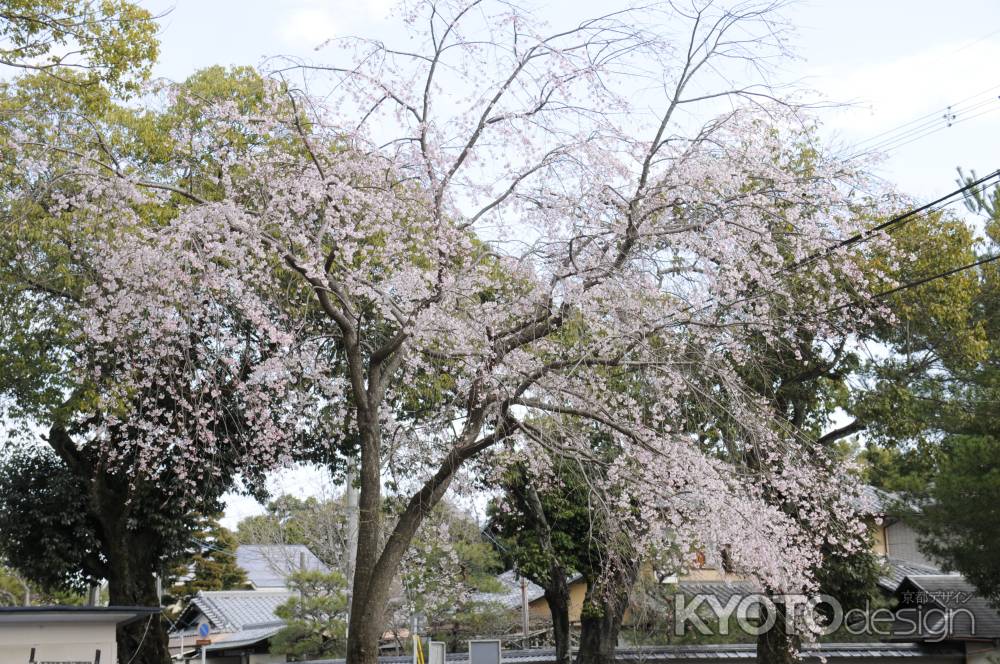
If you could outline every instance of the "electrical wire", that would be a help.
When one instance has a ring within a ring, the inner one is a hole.
[[[902,291],[921,286],[936,280],[949,277],[964,271],[1000,260],[1000,252],[949,270],[922,278],[911,282],[907,282],[893,288],[875,294],[865,299],[870,301],[884,298]],[[824,313],[829,313],[854,306],[858,303],[846,303],[829,309]]]
[[[874,135],[851,146],[853,153],[848,159],[852,159],[874,152],[889,152],[912,142],[966,121],[985,114],[985,111],[969,116],[971,112],[992,104],[1000,109],[1000,99],[995,94],[985,99],[978,98],[1000,89],[1000,85],[995,85],[954,103],[907,122]],[[969,106],[967,103],[974,100],[979,100]]]
[[[140,641],[136,648],[136,649],[132,656],[126,664],[132,664],[132,663],[140,653],[141,649],[149,630],[154,615],[150,615],[148,620],[144,631]]]
[[[936,211],[942,206],[956,202],[950,200],[958,196],[964,196],[976,189],[992,186],[991,180],[1000,178],[1000,168],[991,173],[950,192],[928,203],[893,217],[871,228],[846,238],[793,263],[778,272],[793,271],[830,255],[840,249],[867,241],[882,231],[888,231],[892,228],[913,220],[924,213]]]

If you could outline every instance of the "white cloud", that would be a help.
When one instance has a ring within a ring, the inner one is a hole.
[[[278,26],[278,36],[287,44],[313,48],[332,38],[359,30],[363,23],[384,20],[398,0],[288,0],[285,4],[288,10],[285,17]]]
[[[300,7],[290,12],[279,28],[278,33],[282,40],[289,44],[302,45],[314,47],[331,38],[338,36],[339,25],[331,8],[326,8],[318,7]]]

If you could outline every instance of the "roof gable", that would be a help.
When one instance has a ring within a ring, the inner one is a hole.
[[[183,629],[196,623],[203,616],[209,623],[213,631],[224,632],[238,631],[252,626],[271,625],[282,622],[275,614],[275,610],[296,594],[290,591],[201,591],[195,595],[178,620],[178,626]]]
[[[963,576],[956,574],[940,575],[910,575],[905,577],[895,592],[901,603],[896,611],[897,619],[893,629],[893,638],[936,640],[991,640],[1000,638],[1000,614]],[[918,632],[912,631],[912,627],[903,622],[904,618],[918,623]]]

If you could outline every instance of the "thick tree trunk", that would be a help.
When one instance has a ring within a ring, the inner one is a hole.
[[[786,629],[784,607],[780,604],[775,604],[776,612],[774,625],[757,637],[757,664],[794,664],[798,661],[794,656],[792,651],[801,645],[799,637],[793,634],[789,634]],[[760,607],[762,623],[767,620],[768,611],[762,604]]]
[[[116,635],[119,662],[123,664],[130,661],[134,664],[169,664],[170,660],[166,622],[161,615],[157,614],[118,628]],[[149,573],[131,573],[133,569],[140,570],[146,568],[141,556],[122,551],[110,559],[111,575],[109,579],[109,604],[120,606],[140,606],[147,607],[159,605],[154,577]]]
[[[555,647],[555,664],[570,664],[570,645],[571,636],[570,629],[569,606],[570,595],[565,570],[559,565],[554,563],[551,567],[549,578],[544,590],[544,595],[549,607],[552,621]]]
[[[614,662],[619,634],[625,612],[627,610],[632,589],[638,576],[639,560],[616,562],[617,569],[600,584],[588,579],[588,585],[583,609],[581,615],[581,634],[576,664],[610,664]]]
[[[373,583],[376,565],[380,557],[382,529],[382,520],[380,462],[380,432],[377,426],[371,426],[363,417],[359,417],[359,428],[361,435],[361,461],[359,473],[357,544],[348,632],[348,638],[346,658],[350,664],[376,664],[384,619],[384,613],[388,598],[388,583],[383,597]]]
[[[97,481],[95,493],[99,503],[104,543],[103,549],[108,561],[109,604],[116,606],[160,607],[160,603],[154,571],[159,568],[158,552],[162,549],[149,536],[128,528],[129,516],[123,508],[127,500],[103,482]],[[116,633],[119,663],[146,664],[170,664],[166,621],[158,613],[149,618],[119,627]]]
[[[88,510],[99,533],[101,552],[106,560],[100,564],[101,573],[107,577],[109,588],[109,604],[116,606],[160,607],[154,574],[160,567],[159,556],[163,550],[162,543],[156,536],[129,528],[129,523],[136,520],[129,512],[129,489],[127,480],[110,474],[105,468],[96,466],[90,458],[80,452],[66,430],[59,425],[50,428],[48,443],[66,464],[88,487]],[[159,614],[149,618],[118,628],[116,635],[119,662],[135,664],[170,664],[166,623]]]

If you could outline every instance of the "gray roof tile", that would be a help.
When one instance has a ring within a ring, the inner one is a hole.
[[[323,563],[304,545],[239,545],[236,551],[236,562],[246,572],[248,579],[255,588],[283,588],[287,586],[286,579],[288,575],[300,569],[300,565],[304,562],[305,569],[316,571],[329,571],[328,567]]]
[[[887,590],[892,591],[896,589],[906,576],[927,575],[945,575],[945,572],[938,568],[897,558],[889,557],[885,558],[886,572],[879,580],[878,584]]]
[[[901,601],[896,615],[904,608],[912,609],[908,617],[920,619],[921,632],[917,635],[912,634],[910,625],[898,621],[893,631],[896,638],[938,640],[946,633],[946,640],[991,640],[1000,638],[1000,613],[963,577],[957,574],[939,575],[907,575],[895,592]]]
[[[245,628],[273,624],[281,621],[275,614],[275,609],[295,595],[291,591],[199,591],[185,609],[178,621],[182,627],[190,627],[193,620],[201,613],[207,618],[214,632],[234,632]]]

